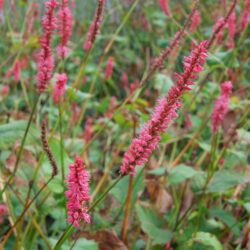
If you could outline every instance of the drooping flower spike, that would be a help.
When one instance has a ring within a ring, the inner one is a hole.
[[[68,8],[69,0],[62,0],[61,2],[60,9],[58,15],[58,28],[61,41],[57,49],[59,57],[63,59],[65,58],[65,57],[68,53],[68,49],[67,45],[71,35],[72,31],[73,20],[73,16],[69,7]]]
[[[214,109],[212,115],[212,129],[213,133],[217,133],[220,127],[227,112],[228,112],[230,95],[231,95],[232,91],[232,85],[231,81],[225,81],[221,86],[221,94],[219,98],[215,101],[215,104]]]
[[[82,159],[77,155],[75,158],[75,163],[69,166],[69,174],[67,182],[68,184],[68,189],[66,192],[66,196],[68,200],[67,204],[68,212],[68,222],[73,224],[76,228],[79,227],[79,223],[84,220],[88,225],[90,222],[90,216],[88,213],[88,209],[86,204],[90,199],[89,191],[90,192],[89,186],[90,174],[86,171],[86,167]]]
[[[142,128],[137,138],[134,138],[128,150],[124,155],[120,171],[122,175],[135,174],[135,167],[145,164],[155,148],[157,147],[161,138],[161,134],[170,124],[177,116],[176,111],[182,106],[181,97],[185,91],[190,91],[195,79],[196,79],[198,73],[202,71],[207,55],[207,41],[203,41],[191,52],[190,56],[184,58],[184,72],[181,74],[176,74],[176,85],[171,88],[167,96],[158,100],[158,104],[155,109],[150,119]]]
[[[105,0],[99,0],[98,3],[97,11],[96,11],[94,20],[93,21],[90,26],[87,37],[87,39],[84,44],[83,46],[86,51],[89,51],[92,47],[95,41],[96,37],[100,32],[101,23],[102,19],[102,13],[104,8]]]
[[[57,20],[55,16],[55,10],[59,3],[55,0],[50,0],[44,3],[47,10],[42,22],[43,30],[43,34],[40,41],[41,45],[40,57],[39,59],[37,77],[38,82],[37,85],[38,90],[40,94],[44,92],[48,87],[49,84],[52,77],[53,70],[54,66],[54,62],[52,53],[51,44],[52,37],[53,33],[57,26],[56,27],[56,22]]]

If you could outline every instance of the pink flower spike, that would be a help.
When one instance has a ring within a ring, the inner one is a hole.
[[[128,88],[129,87],[129,83],[128,76],[126,72],[123,72],[121,77],[121,81],[124,88]]]
[[[250,18],[250,0],[246,0],[245,7],[244,5],[242,16],[240,23],[240,30],[243,31],[247,28]]]
[[[93,21],[90,26],[89,31],[87,36],[87,40],[85,42],[83,46],[86,51],[89,51],[92,47],[95,41],[96,37],[100,32],[101,23],[102,19],[102,14],[104,7],[105,0],[99,0],[98,3],[97,11],[96,11],[94,20]]]
[[[0,216],[7,215],[8,213],[8,209],[6,205],[2,204],[0,204]]]
[[[4,5],[5,0],[0,0],[0,12],[1,12]]]
[[[75,159],[75,163],[70,165],[69,168],[68,185],[68,189],[65,194],[68,200],[67,204],[68,212],[68,222],[73,224],[75,228],[79,227],[79,223],[83,220],[88,224],[90,223],[90,216],[88,213],[88,209],[86,204],[90,199],[89,193],[90,191],[89,186],[90,174],[86,171],[86,167],[84,163],[80,157],[76,155]]]
[[[233,11],[228,20],[228,33],[229,37],[228,46],[230,48],[234,48],[235,45],[234,40],[236,33],[236,16],[235,11]]]
[[[212,119],[212,129],[213,133],[217,133],[222,123],[225,116],[228,111],[229,105],[229,99],[232,92],[232,87],[233,89],[232,83],[229,81],[227,81],[221,85],[221,94],[219,98],[215,101],[215,104],[213,112],[211,117]]]
[[[9,93],[10,89],[11,88],[7,85],[4,85],[2,88],[1,92],[3,96],[7,95]]]
[[[2,204],[0,204],[0,224],[2,224],[4,220],[4,218],[3,217],[8,214],[8,209],[6,205]]]
[[[177,74],[176,86],[171,87],[169,91],[167,96],[158,100],[158,104],[155,109],[151,116],[150,120],[143,126],[140,133],[138,137],[133,139],[132,143],[127,151],[124,155],[121,167],[120,168],[120,172],[123,176],[128,174],[135,175],[135,167],[145,164],[148,160],[153,151],[158,145],[161,138],[161,133],[165,131],[165,130],[177,116],[177,111],[182,105],[181,98],[185,91],[190,90],[190,85],[193,85],[196,78],[199,72],[202,71],[207,55],[207,41],[203,41],[191,52],[189,57],[184,57],[184,72],[181,74]]]
[[[64,73],[62,74],[58,74],[57,76],[57,80],[54,88],[53,95],[53,99],[56,104],[58,104],[61,97],[61,101],[63,101],[66,89],[66,84],[68,79],[66,74]]]
[[[171,17],[171,12],[169,6],[168,0],[159,0],[159,4],[162,10],[166,15]]]
[[[85,126],[84,131],[84,136],[83,134],[84,139],[86,142],[90,141],[93,135],[93,121],[91,117],[87,117]]]
[[[224,19],[225,18],[220,18],[216,23],[213,28],[213,32],[216,33],[217,43],[219,46],[222,42],[223,37],[224,33],[224,30],[226,23]]]
[[[196,10],[192,18],[190,28],[190,32],[194,32],[200,24],[201,22],[201,16],[199,11],[197,10]]]
[[[111,78],[113,73],[114,61],[113,57],[109,57],[107,63],[105,73],[105,79],[106,81],[110,79]]]
[[[38,66],[37,79],[38,80],[37,87],[40,94],[44,92],[47,89],[51,79],[54,66],[54,62],[52,54],[51,43],[53,32],[56,28],[56,18],[54,15],[55,9],[58,5],[57,1],[55,0],[48,0],[45,4],[47,11],[44,17],[42,22],[43,30],[43,34],[41,38],[41,46],[40,57]]]
[[[63,59],[64,59],[66,55],[67,55],[69,50],[68,51],[67,45],[70,38],[72,32],[73,18],[71,11],[68,6],[69,0],[62,0],[62,1],[58,15],[59,19],[58,17],[59,24],[58,26],[59,34],[61,39],[61,43],[59,45],[57,49],[59,57]]]

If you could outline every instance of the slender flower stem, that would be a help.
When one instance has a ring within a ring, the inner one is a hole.
[[[131,200],[133,188],[133,177],[134,176],[130,175],[129,180],[128,192],[126,201],[125,214],[122,225],[121,236],[122,241],[125,242],[126,242],[127,235],[127,231],[129,216],[130,207],[131,203]]]
[[[203,199],[204,195],[203,195],[206,190],[206,187],[209,183],[209,181],[205,183],[203,188],[202,189],[201,194],[196,201],[197,202],[193,202],[189,208],[188,208],[184,214],[179,220],[177,224],[177,227],[179,227],[184,220],[189,214],[192,210],[193,207],[197,204]],[[248,106],[245,110],[243,115],[240,121],[236,126],[235,124],[235,129],[243,126],[248,120],[249,119],[247,119],[250,113],[250,106]],[[224,146],[222,149],[220,154],[215,161],[214,164],[216,166],[222,158],[226,151],[228,145],[224,145]],[[229,138],[230,141],[233,138]],[[209,178],[211,179],[213,176]]]
[[[88,210],[90,212],[104,199],[107,195],[118,183],[118,182],[124,177],[120,175],[114,182],[110,185],[98,199],[94,202],[93,203]]]
[[[190,147],[194,144],[195,140],[199,137],[204,128],[207,126],[207,122],[209,121],[210,117],[209,115],[207,118],[207,113],[210,108],[210,104],[211,104],[213,99],[211,99],[202,117],[203,122],[200,127],[197,131],[193,136],[182,150],[175,159],[172,163],[172,167],[177,166],[181,159]]]
[[[27,137],[29,130],[30,129],[34,114],[35,114],[36,108],[39,101],[39,96],[35,101],[29,119],[27,126],[25,130],[25,132],[21,142],[21,146],[18,153],[16,161],[14,167],[14,169],[11,175],[5,184],[3,188],[0,193],[0,197],[2,197],[2,195],[5,191],[7,187],[13,179],[17,171],[19,163],[20,162],[24,147]]]
[[[27,205],[24,209],[23,211],[16,221],[8,231],[5,235],[3,241],[1,242],[0,249],[4,249],[5,244],[6,244],[8,239],[11,235],[16,226],[17,226],[24,216],[26,212],[37,198],[47,186],[49,183],[53,178],[52,176],[42,187],[36,194],[33,198]]]
[[[102,62],[104,61],[105,55],[107,55],[110,50],[111,49],[116,38],[121,31],[124,26],[133,12],[139,1],[140,0],[136,0],[128,12],[123,19],[121,23],[117,29],[114,35],[111,39],[107,45],[104,50],[104,53],[100,60],[96,71],[92,83],[91,81],[89,93],[92,94],[94,90],[99,74],[100,70],[101,70]],[[92,49],[91,47],[91,50],[88,51],[86,59],[81,66],[75,82],[74,81],[73,87],[77,87],[79,85],[79,81],[82,79],[84,72],[85,67],[86,65],[87,59]],[[87,108],[87,101],[85,101],[80,112],[80,113],[77,125],[79,125],[81,122],[84,116],[85,112]]]
[[[27,211],[28,214],[31,219],[31,223],[33,224],[37,231],[40,235],[41,237],[44,241],[48,249],[52,249],[49,242],[40,225],[39,226],[39,222],[34,217],[30,211]],[[11,186],[10,188],[12,192],[17,198],[20,204],[21,204],[25,207],[27,206],[26,202],[24,203],[23,201],[16,191],[17,190],[14,190]]]
[[[60,250],[62,245],[67,239],[73,231],[74,229],[73,224],[71,224],[71,225],[67,227],[67,228],[57,242],[54,248],[52,249],[55,250]]]
[[[63,134],[63,130],[62,113],[62,104],[61,97],[60,97],[58,109],[59,113],[59,119],[60,135],[60,151],[61,163],[61,167],[62,181],[64,184],[65,176],[64,159],[64,147]]]
[[[237,0],[233,0],[233,1],[229,10],[225,18],[224,17],[224,22],[219,25],[215,31],[214,30],[213,34],[208,43],[207,49],[209,49],[213,44],[217,36],[221,29],[223,29],[228,20],[235,8],[237,3]]]

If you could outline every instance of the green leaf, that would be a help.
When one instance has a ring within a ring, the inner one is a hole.
[[[150,209],[142,207],[143,206],[138,205],[136,208],[137,212],[141,225],[143,231],[152,239],[152,243],[153,245],[160,244],[165,244],[171,240],[172,236],[172,232],[166,229],[162,229],[160,228],[161,226],[162,220],[160,221],[154,211]]]
[[[77,102],[81,102],[92,97],[91,94],[83,92],[79,90],[77,90],[71,87],[68,87],[66,93],[68,95],[74,100],[79,101]]]
[[[181,164],[176,167],[171,169],[168,176],[168,180],[170,185],[174,185],[179,184],[185,181],[186,180],[191,178],[200,173],[191,167]]]
[[[54,193],[58,194],[62,194],[64,191],[64,187],[62,182],[60,178],[59,180],[58,176],[57,178],[54,178],[48,185],[49,189]]]
[[[125,177],[121,179],[117,185],[111,190],[111,194],[122,204],[125,202],[127,195],[129,183],[129,176],[125,176]],[[134,179],[133,184],[132,199],[131,203],[134,204],[137,198],[137,195],[139,191],[143,190],[144,186],[144,176],[142,168],[139,168],[137,174]]]
[[[197,232],[188,243],[189,244],[193,245],[194,243],[198,243],[203,244],[203,245],[212,247],[215,250],[223,250],[223,246],[221,244],[218,240],[217,237],[209,233],[203,232]]]
[[[0,147],[1,149],[5,149],[13,146],[13,145],[17,140],[21,140],[24,135],[28,122],[26,121],[21,120],[19,121],[13,121],[7,124],[1,125],[0,126],[0,139],[1,137],[0,143]],[[34,124],[31,124],[31,126],[27,137],[27,141],[26,145],[30,143],[35,141],[36,139],[40,137],[40,132],[36,128]]]
[[[82,239],[78,239],[73,249],[78,250],[76,249],[92,250],[98,250],[99,248],[97,242],[96,242],[93,240],[88,240],[84,238],[80,238]]]
[[[160,167],[149,171],[148,173],[154,175],[159,176],[167,174],[166,173],[166,169],[164,167]]]
[[[229,170],[222,170],[217,172],[216,172],[213,177],[207,188],[207,192],[215,192],[222,193],[235,186],[243,182],[246,177],[246,175],[245,174],[237,173],[233,171]]]
[[[233,215],[230,211],[226,211],[219,208],[213,208],[209,210],[209,213],[211,217],[215,217],[215,218],[220,220],[230,228],[235,235],[239,234],[240,232],[237,228],[237,221]]]
[[[155,83],[154,85],[155,89],[159,90],[162,95],[165,95],[173,85],[174,84],[172,79],[168,76],[164,74],[156,74],[155,79]]]

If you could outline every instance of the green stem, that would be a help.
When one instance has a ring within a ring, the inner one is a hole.
[[[122,178],[121,174],[117,179],[117,180],[114,181],[104,192],[90,207],[89,210],[89,212],[93,210],[106,196],[110,191],[111,190],[113,189]]]
[[[64,160],[64,148],[63,135],[63,131],[62,114],[62,110],[61,99],[60,97],[59,105],[58,110],[59,108],[59,121],[60,137],[60,148],[61,164],[62,180],[63,184],[64,183],[65,177]]]
[[[26,212],[37,198],[47,186],[49,183],[53,178],[52,176],[42,187],[36,194],[33,198],[27,205],[24,209],[20,216],[19,216],[15,222],[5,235],[3,241],[0,246],[0,249],[4,249],[4,247],[7,241],[11,235],[13,231],[22,219],[24,216]]]

